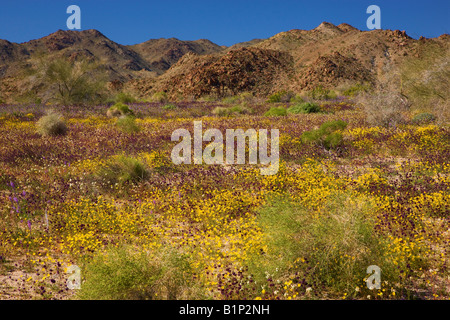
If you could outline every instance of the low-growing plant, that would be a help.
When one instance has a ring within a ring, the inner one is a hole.
[[[275,93],[269,96],[267,102],[271,103],[275,103],[284,102],[284,103],[289,102],[295,96],[294,93],[290,92],[287,92],[283,90]]]
[[[354,294],[357,287],[361,289],[360,295],[370,293],[363,279],[367,277],[366,268],[371,265],[378,265],[383,271],[383,279],[392,286],[398,279],[398,271],[392,261],[396,258],[388,252],[386,240],[375,232],[375,222],[370,214],[374,209],[374,204],[366,198],[362,197],[356,201],[354,197],[344,193],[337,193],[327,197],[328,201],[319,212],[309,208],[295,204],[291,200],[283,199],[273,199],[271,203],[262,209],[257,219],[266,236],[267,252],[263,255],[253,257],[250,263],[249,272],[253,274],[258,284],[267,283],[269,278],[273,284],[279,281],[286,281],[289,274],[296,274],[295,278],[290,279],[301,292],[305,293],[306,287],[312,287],[312,290],[320,290],[321,286],[326,286],[328,294],[342,296],[345,292]]]
[[[163,107],[162,105],[162,109],[165,110],[173,110],[177,108],[177,106],[173,104],[165,104]]]
[[[165,299],[169,300],[182,299],[197,299],[203,296],[195,280],[190,263],[189,256],[174,249],[162,247],[152,252],[139,251],[126,245],[118,248],[113,247],[97,254],[83,268],[84,281],[78,294],[79,298],[83,299],[132,300],[156,300]]]
[[[118,185],[123,185],[127,183],[136,183],[145,179],[149,177],[149,172],[146,166],[139,160],[135,158],[123,155],[119,155],[115,156],[108,161],[105,166],[100,167],[97,172],[96,175],[99,180],[107,186]]]
[[[227,116],[231,115],[230,114],[230,108],[222,107],[215,107],[212,111],[213,114],[220,117]]]
[[[412,120],[413,123],[418,124],[426,124],[434,122],[436,120],[436,116],[432,115],[434,114],[426,113],[421,113],[414,116],[414,118]]]
[[[231,107],[230,110],[231,113],[240,114],[251,114],[252,112],[252,110],[244,103],[242,103],[242,104]]]
[[[127,116],[122,116],[118,118],[116,122],[116,126],[126,133],[136,133],[140,131],[140,127],[138,126],[136,122],[136,118],[133,116],[125,115]]]
[[[37,121],[36,126],[37,132],[43,136],[54,136],[65,135],[68,130],[67,126],[62,115],[53,111],[49,111],[46,115],[42,117]]]
[[[131,94],[123,92],[121,92],[116,95],[115,100],[116,103],[120,103],[125,104],[132,103],[136,102],[136,98],[134,98]]]
[[[168,96],[166,92],[162,91],[158,92],[157,92],[152,95],[151,100],[153,102],[165,103],[168,102]]]
[[[312,143],[320,145],[327,149],[332,149],[338,147],[342,144],[343,140],[343,136],[340,131],[346,128],[347,124],[344,120],[337,120],[333,121],[326,122],[321,125],[319,129],[304,132],[301,137],[303,143]]]
[[[287,114],[287,109],[283,107],[273,107],[268,110],[268,111],[264,113],[264,116],[275,117],[282,116],[286,116]]]
[[[295,114],[302,114],[317,113],[321,111],[321,110],[318,104],[309,102],[304,102],[306,103],[297,104],[288,108],[287,111],[288,113]]]
[[[129,116],[134,115],[134,113],[126,104],[119,102],[109,108],[107,112],[107,116],[110,117],[114,117]]]
[[[324,88],[321,84],[310,91],[309,94],[312,99],[319,100],[328,100],[337,98],[337,94],[334,91]]]
[[[358,83],[348,88],[342,92],[343,95],[349,97],[353,97],[361,93],[368,92],[369,92],[369,86],[364,84]]]

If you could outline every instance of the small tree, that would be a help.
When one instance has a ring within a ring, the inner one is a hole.
[[[56,99],[59,103],[66,104],[86,104],[98,102],[102,99],[102,92],[104,85],[103,81],[100,80],[93,76],[93,71],[97,67],[94,63],[90,63],[84,60],[80,61],[71,62],[68,60],[61,58],[55,60],[44,66],[43,76],[45,81],[52,86],[56,88]]]

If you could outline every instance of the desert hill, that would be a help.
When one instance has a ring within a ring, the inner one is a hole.
[[[449,35],[431,39],[421,38],[417,40],[410,37],[404,31],[388,30],[361,31],[345,23],[337,26],[325,21],[311,31],[296,29],[279,33],[267,39],[256,39],[226,47],[215,44],[208,40],[183,41],[174,38],[166,39],[153,39],[134,45],[121,45],[109,39],[98,30],[70,31],[59,30],[45,37],[23,43],[14,43],[0,39],[0,96],[4,101],[11,102],[32,93],[36,97],[48,97],[52,94],[35,73],[41,65],[60,57],[74,61],[83,59],[94,62],[100,66],[97,70],[107,81],[120,84],[118,88],[126,89],[138,97],[147,97],[157,91],[165,91],[173,99],[197,98],[206,95],[224,96],[246,91],[261,95],[266,95],[279,90],[291,90],[297,92],[313,89],[319,85],[332,88],[354,83],[375,83],[410,57],[420,58],[421,49],[428,46],[437,46],[448,53]]]

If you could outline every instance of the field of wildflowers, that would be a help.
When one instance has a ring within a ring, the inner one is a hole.
[[[183,102],[166,109],[163,103],[129,104],[136,117],[133,123],[139,130],[122,130],[115,119],[107,116],[108,106],[84,107],[53,107],[64,117],[68,129],[66,135],[44,136],[36,132],[36,123],[45,114],[46,106],[2,105],[0,112],[0,299],[373,299],[448,299],[450,295],[450,275],[449,271],[450,211],[450,128],[446,125],[407,123],[393,127],[370,127],[362,112],[348,100],[338,99],[321,105],[319,113],[293,114],[277,117],[263,116],[273,104],[251,105],[252,114],[228,113],[222,117],[212,110],[227,107],[218,102]],[[223,132],[228,128],[280,129],[280,168],[276,175],[263,176],[256,165],[174,165],[170,157],[172,132],[179,128],[193,129],[193,120],[202,120],[204,129],[216,128]],[[304,132],[318,129],[323,123],[339,120],[348,124],[341,132],[342,141],[328,149],[319,143],[304,143],[301,137]],[[367,269],[371,264],[381,267],[381,288],[371,290],[366,287]],[[72,264],[81,268],[81,289],[70,290],[67,286],[67,269]],[[135,162],[122,162],[121,166],[112,166],[122,157],[132,157]],[[110,179],[112,167],[120,172],[122,179]],[[140,174],[132,176],[138,165]]]

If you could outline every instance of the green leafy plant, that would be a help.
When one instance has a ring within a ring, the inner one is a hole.
[[[96,174],[97,178],[102,182],[108,186],[117,184],[118,185],[122,185],[128,183],[136,183],[145,179],[149,177],[149,172],[145,165],[139,160],[135,158],[123,155],[119,155],[114,157],[107,162],[106,165],[99,168]]]
[[[113,247],[97,254],[89,261],[85,265],[83,269],[83,275],[85,279],[78,294],[78,298],[93,300],[101,299],[114,300],[156,300],[165,299],[169,300],[182,299],[197,299],[202,297],[201,291],[193,279],[193,272],[190,266],[190,259],[188,255],[171,248],[163,247],[154,252],[139,251],[128,246],[122,246],[117,248]]]
[[[271,103],[288,102],[294,97],[294,94],[291,92],[287,92],[283,90],[275,93],[269,96],[267,102]]]
[[[309,94],[312,99],[319,100],[325,100],[334,99],[338,96],[337,95],[334,91],[324,88],[321,84],[310,91]]]
[[[108,109],[107,114],[108,117],[113,117],[130,116],[134,115],[134,113],[126,104],[119,102],[117,103]]]
[[[163,107],[162,105],[162,109],[165,110],[173,110],[177,108],[177,106],[173,104],[165,104]]]
[[[118,103],[127,104],[136,102],[136,100],[131,94],[123,92],[119,92],[115,97],[115,102]]]
[[[287,109],[283,107],[271,107],[265,114],[264,112],[264,116],[273,117],[286,116],[287,114]]]
[[[136,122],[136,118],[133,116],[122,116],[117,119],[116,124],[121,130],[127,133],[136,133],[140,131],[140,127],[138,126]]]
[[[301,137],[303,143],[311,144],[312,143],[320,145],[327,149],[332,149],[337,147],[341,145],[343,141],[343,137],[340,131],[346,128],[347,124],[345,121],[338,120],[326,122],[321,125],[319,129],[304,132]]]
[[[321,111],[320,106],[315,103],[307,102],[305,103],[297,104],[288,108],[287,111],[288,113],[295,114],[303,114],[316,113]]]

